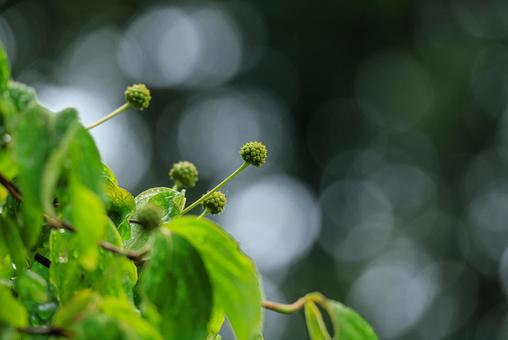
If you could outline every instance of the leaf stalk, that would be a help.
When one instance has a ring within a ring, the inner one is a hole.
[[[98,120],[85,128],[88,130],[92,129],[111,119],[130,108],[130,104],[128,103],[124,103],[124,104],[106,116]]]
[[[223,187],[229,182],[246,168],[249,166],[249,163],[245,162],[231,174],[223,180],[217,185],[207,193],[197,200],[190,205],[182,211],[181,215],[184,215],[189,212],[214,193]]]

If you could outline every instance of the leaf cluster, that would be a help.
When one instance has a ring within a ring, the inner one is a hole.
[[[261,339],[264,301],[258,272],[252,260],[242,252],[236,241],[214,222],[194,216],[182,216],[186,201],[185,192],[168,187],[151,188],[135,196],[121,186],[113,173],[102,161],[94,140],[74,109],[52,112],[38,103],[34,90],[11,80],[7,57],[0,47],[0,181],[0,302],[0,338],[72,337],[81,339],[216,339],[226,317],[238,339]],[[342,339],[376,339],[369,325],[355,313],[337,302],[326,300],[335,329],[335,337]],[[311,339],[330,338],[318,308],[310,301],[304,305]]]

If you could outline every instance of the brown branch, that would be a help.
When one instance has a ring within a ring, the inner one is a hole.
[[[0,182],[6,189],[17,201],[22,202],[23,198],[21,192],[13,182],[9,180],[0,172]],[[60,229],[65,229],[74,232],[76,231],[74,227],[69,223],[59,219],[50,216],[45,213],[43,216],[46,222],[52,227]]]
[[[143,256],[147,253],[145,252],[136,252],[125,249],[114,245],[106,241],[100,241],[99,245],[101,248],[116,254],[124,256],[133,261],[140,263],[144,262]],[[70,223],[56,217],[51,216],[47,214],[43,214],[44,219],[47,224],[52,228],[57,229],[64,229],[70,232],[76,233],[77,229]],[[22,202],[22,194],[13,182],[9,180],[0,172],[0,182],[14,198],[20,202]],[[45,266],[46,264],[39,261],[36,254],[35,260],[39,262]],[[47,264],[48,268],[50,263],[48,259],[49,264]]]
[[[57,229],[63,229],[67,230],[71,232],[77,232],[76,228],[71,224],[65,221],[55,217],[50,216],[46,214],[43,215],[43,216],[46,222],[51,227]]]
[[[115,254],[127,257],[129,259],[137,263],[141,263],[144,262],[143,256],[146,254],[146,251],[142,252],[134,251],[119,247],[113,244],[106,241],[100,241],[99,244],[101,248]]]
[[[15,184],[11,181],[7,179],[4,175],[0,173],[0,184],[2,184],[6,189],[16,200],[21,201],[22,201],[22,197],[21,193]]]
[[[29,326],[31,327],[20,328],[16,329],[21,333],[31,335],[40,335],[60,337],[71,337],[72,335],[70,332],[62,328],[56,327],[33,326]]]

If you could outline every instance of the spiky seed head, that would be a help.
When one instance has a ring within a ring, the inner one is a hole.
[[[226,196],[225,194],[219,191],[216,191],[203,201],[202,204],[205,209],[207,209],[210,214],[215,215],[221,213],[224,209],[226,205],[227,201]]]
[[[169,172],[169,176],[174,180],[177,187],[180,188],[190,188],[195,186],[198,179],[198,172],[196,167],[193,163],[186,161],[181,161],[174,164],[173,165]]]
[[[126,90],[124,94],[127,101],[131,106],[137,109],[142,110],[146,109],[149,105],[151,100],[150,90],[143,84],[136,84],[129,86]]]
[[[136,211],[134,220],[146,230],[153,230],[157,228],[161,225],[161,220],[163,216],[162,209],[158,206],[152,204],[148,204],[141,207]]]
[[[244,161],[254,166],[259,167],[263,165],[266,161],[267,155],[267,151],[266,146],[262,143],[257,141],[253,141],[247,143],[242,146],[240,150],[240,154]]]

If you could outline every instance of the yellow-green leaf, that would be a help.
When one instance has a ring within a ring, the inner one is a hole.
[[[355,311],[336,301],[328,300],[327,303],[328,308],[327,309],[331,317],[335,332],[333,339],[336,340],[377,340],[378,338],[374,330],[364,318]]]
[[[17,327],[23,327],[27,326],[28,322],[28,315],[26,310],[24,306],[16,299],[14,297],[9,289],[4,286],[0,285],[0,299],[1,303],[0,314],[0,323],[4,322],[10,325]]]
[[[320,311],[314,302],[309,301],[305,304],[304,308],[308,334],[311,340],[332,340],[326,328],[322,315]]]
[[[208,325],[211,315],[213,304],[212,290],[207,271],[199,254],[186,239],[178,235],[171,235],[167,228],[156,232],[149,264],[143,271],[141,277],[141,290],[144,297],[157,308],[160,316],[159,327],[165,339],[185,340],[204,339],[208,333]]]
[[[262,291],[259,283],[257,270],[253,262],[240,249],[236,241],[217,225],[206,219],[198,219],[194,217],[179,217],[170,221],[165,227],[187,239],[198,251],[202,258],[210,276],[214,295],[215,306],[224,311],[238,339],[243,340],[257,339],[262,332]]]
[[[98,245],[99,241],[103,239],[105,227],[108,222],[105,209],[100,199],[90,190],[81,184],[76,180],[71,180],[71,189],[72,220],[77,232],[76,236],[79,240],[78,244],[79,248],[79,262],[87,270],[92,271],[96,268],[99,256],[99,250]]]

